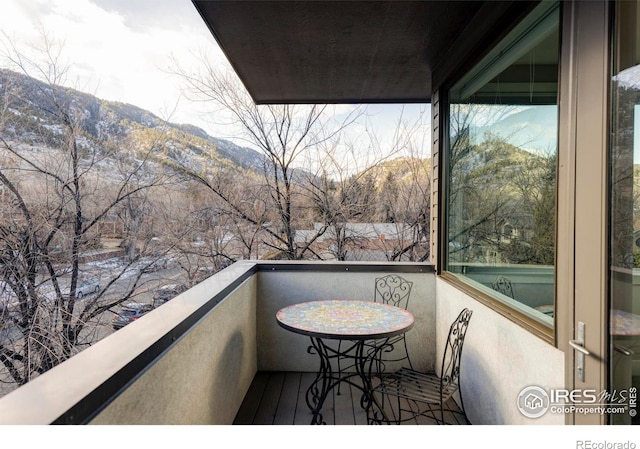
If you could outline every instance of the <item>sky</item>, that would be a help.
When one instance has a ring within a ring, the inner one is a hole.
[[[203,53],[218,63],[228,67],[228,62],[190,0],[2,0],[2,13],[0,17],[0,31],[22,51],[29,52],[29,46],[37,46],[41,41],[41,30],[63,44],[63,56],[71,65],[68,86],[90,93],[102,99],[133,104],[172,122],[193,124],[206,130],[210,135],[234,141],[235,131],[209,121],[200,104],[189,102],[182,94],[182,84],[179,77],[171,73],[174,56],[182,67],[195,70]],[[400,105],[368,105],[369,123],[353,126],[353,136],[359,136],[367,129],[376,129],[383,146],[390,142],[400,115]],[[420,115],[429,105],[406,105],[403,110],[404,117],[412,123],[418,119],[425,132],[421,141],[417,142],[426,156],[430,153],[429,140],[430,113]],[[341,108],[347,112],[350,106]]]

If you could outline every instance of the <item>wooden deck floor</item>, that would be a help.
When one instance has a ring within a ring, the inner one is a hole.
[[[259,372],[255,377],[234,422],[235,425],[309,425],[312,418],[311,412],[306,404],[305,397],[306,391],[316,375],[312,373],[288,372]],[[323,407],[323,417],[328,425],[367,425],[366,412],[359,406],[360,392],[357,388],[343,384],[339,395],[333,390]],[[448,424],[469,424],[457,414],[449,414],[446,418]],[[428,425],[437,423],[432,419],[421,417],[419,421],[412,424]]]

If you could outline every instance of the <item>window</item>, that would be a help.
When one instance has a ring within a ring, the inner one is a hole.
[[[640,101],[640,1],[616,2],[614,29],[613,70],[611,81],[610,174],[610,325],[609,390],[626,392],[640,385],[640,369],[638,353],[640,353],[640,337],[638,327],[640,320]],[[612,424],[640,424],[640,419],[629,414],[614,414],[609,417]]]
[[[444,268],[460,281],[509,307],[514,308],[547,326],[553,326],[556,213],[556,168],[558,113],[559,6],[557,2],[542,2],[489,53],[449,89],[448,132],[448,149],[446,163],[446,245]]]

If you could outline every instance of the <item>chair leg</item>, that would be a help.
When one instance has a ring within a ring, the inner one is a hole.
[[[390,424],[390,421],[387,419],[388,415],[385,410],[385,394],[380,394],[380,400],[375,399],[375,392],[372,392],[372,402],[371,406],[367,410],[367,424],[370,425],[374,424],[377,425],[386,424]],[[392,413],[393,413],[392,407],[389,407]]]
[[[397,398],[396,396],[396,401],[395,408],[392,410],[393,414],[393,421],[389,422],[398,425],[402,423],[403,417],[402,399],[398,396]],[[390,405],[391,403],[391,398],[389,401]]]
[[[409,366],[412,370],[414,369],[410,358],[406,341],[406,338],[403,338],[404,347],[407,360],[408,360]]]
[[[338,341],[337,358],[337,368],[338,378],[342,378],[341,361],[340,353],[341,351],[341,345],[342,341],[340,340]],[[337,394],[340,395],[341,393],[341,386],[342,382],[338,382]]]

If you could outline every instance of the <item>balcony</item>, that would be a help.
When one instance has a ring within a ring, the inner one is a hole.
[[[520,424],[528,422],[515,407],[517,395],[525,385],[555,386],[564,382],[562,353],[498,314],[472,300],[436,276],[429,265],[409,263],[245,262],[236,263],[185,292],[166,304],[6,396],[0,400],[0,424],[216,424],[308,424],[308,412],[294,395],[303,390],[317,364],[316,356],[307,353],[308,339],[279,328],[274,315],[281,307],[303,301],[329,298],[364,299],[372,297],[375,277],[391,272],[399,273],[414,283],[409,308],[415,318],[415,325],[407,335],[409,348],[415,368],[426,370],[439,366],[438,358],[450,324],[462,307],[474,308],[474,316],[469,328],[462,365],[462,384],[469,421],[474,424]],[[351,395],[346,390],[330,404],[334,424],[365,424],[364,416],[350,400]],[[537,423],[560,424],[564,422],[563,415],[546,415]]]

